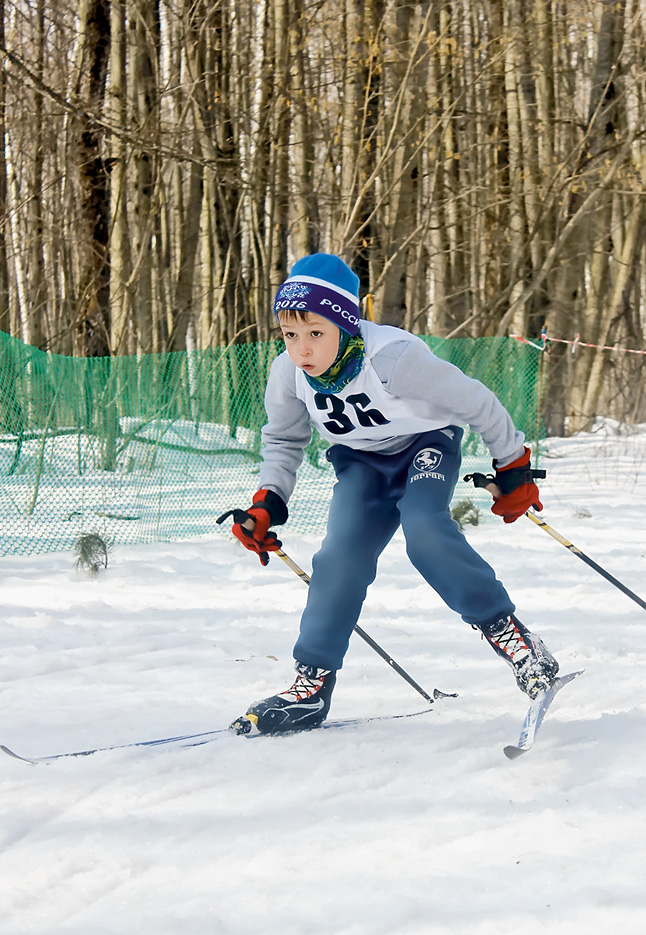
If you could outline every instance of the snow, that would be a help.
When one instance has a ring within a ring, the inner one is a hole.
[[[543,637],[566,671],[585,667],[585,674],[558,694],[532,753],[511,763],[501,749],[518,736],[526,705],[504,663],[436,597],[408,564],[400,536],[389,545],[360,623],[424,688],[460,693],[421,717],[276,738],[244,739],[224,733],[208,744],[186,749],[125,749],[33,767],[6,757],[0,761],[0,932],[4,935],[399,935],[557,935],[646,932],[646,894],[644,889],[646,612],[527,519],[509,526],[489,520],[466,530],[470,541],[490,560],[517,602],[519,616]],[[291,650],[307,587],[276,557],[265,570],[224,533],[189,541],[113,548],[108,569],[93,580],[74,570],[72,552],[1,559],[0,685],[3,717],[0,741],[30,756],[224,727],[251,702],[290,684]],[[587,435],[548,441],[541,488],[545,521],[642,597],[646,597],[646,425],[631,431],[605,421]],[[425,702],[360,639],[354,639],[334,694],[332,718],[420,711]],[[319,539],[291,532],[285,549],[307,571]]]

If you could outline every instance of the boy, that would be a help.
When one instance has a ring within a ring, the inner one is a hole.
[[[329,512],[326,537],[314,559],[308,598],[294,650],[296,679],[291,688],[254,704],[233,726],[241,732],[255,724],[262,734],[319,726],[328,714],[332,692],[368,587],[375,576],[378,557],[401,523],[410,561],[450,607],[484,635],[485,640],[511,665],[519,688],[532,697],[554,679],[559,666],[543,644],[515,617],[513,603],[491,568],[467,542],[450,514],[449,503],[459,475],[462,423],[481,435],[491,454],[500,494],[491,509],[509,524],[532,506],[542,509],[530,467],[530,452],[501,403],[489,389],[433,355],[421,339],[398,328],[359,320],[359,277],[337,256],[316,253],[299,260],[277,292],[274,308],[287,348],[272,364],[265,399],[268,422],[262,431],[263,451],[259,488],[242,522],[234,522],[233,534],[265,564],[280,544],[270,527],[287,521],[287,505],[313,424],[331,445],[326,454],[337,476]]]

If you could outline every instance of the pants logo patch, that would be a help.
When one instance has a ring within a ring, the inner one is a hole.
[[[421,450],[415,457],[413,461],[413,465],[416,470],[422,472],[430,472],[435,471],[440,464],[442,459],[442,452],[436,449],[430,447]]]

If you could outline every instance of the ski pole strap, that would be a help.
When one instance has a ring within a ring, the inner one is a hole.
[[[491,484],[495,484],[495,476],[491,474],[486,475],[482,473],[476,472],[464,476],[463,480],[466,482],[472,482],[475,488],[486,488]]]
[[[532,483],[538,479],[546,479],[546,471],[542,469],[535,469],[529,467],[510,470],[508,477],[504,471],[496,474],[485,474],[477,472],[467,475],[462,479],[466,482],[472,482],[475,487],[488,489],[496,497],[510,493],[520,485]],[[491,485],[495,485],[496,491],[491,489]]]
[[[232,516],[234,523],[242,525],[247,521],[252,518],[246,510],[238,509],[231,509],[220,516],[216,521],[217,524],[222,524],[228,517]]]

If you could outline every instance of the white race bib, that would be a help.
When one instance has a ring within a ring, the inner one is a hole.
[[[360,326],[365,345],[365,356],[361,372],[341,391],[331,394],[318,393],[308,382],[302,370],[296,369],[296,394],[306,405],[312,424],[326,441],[357,449],[371,447],[374,443],[442,428],[447,424],[432,417],[429,403],[422,400],[395,397],[387,391],[372,365],[372,358],[388,343],[420,340],[409,333],[391,326],[381,326],[362,320]]]

